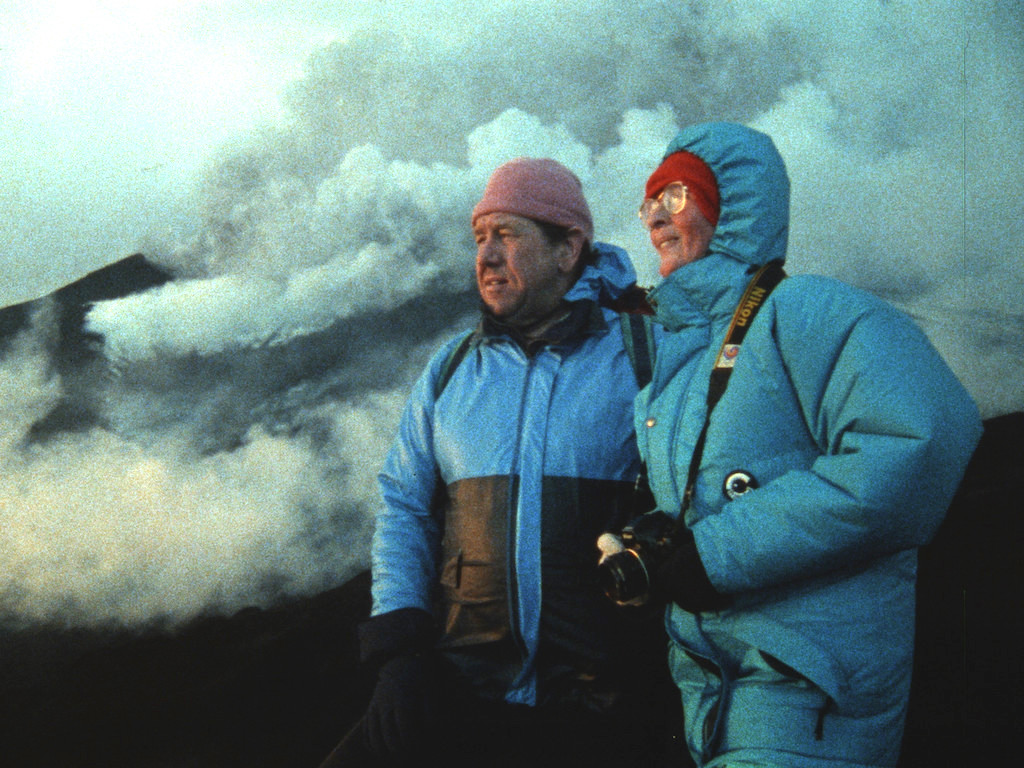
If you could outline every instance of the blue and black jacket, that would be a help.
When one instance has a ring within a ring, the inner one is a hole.
[[[633,515],[633,488],[640,466],[633,425],[633,401],[639,389],[619,318],[611,305],[635,284],[635,273],[624,250],[596,242],[594,259],[565,297],[572,314],[553,339],[528,350],[495,322],[482,322],[467,353],[438,394],[438,379],[460,338],[454,338],[440,348],[413,389],[379,479],[383,501],[377,517],[372,553],[374,615],[412,607],[435,613],[440,623],[440,644],[452,657],[469,656],[482,686],[496,686],[504,700],[532,705],[544,702],[546,682],[559,668],[586,675],[599,674],[621,650],[623,617],[599,589],[596,579],[596,539],[603,531],[617,529]],[[486,651],[502,647],[515,649],[511,657]]]

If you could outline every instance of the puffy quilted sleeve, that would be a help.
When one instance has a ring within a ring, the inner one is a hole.
[[[770,386],[793,394],[811,445],[810,458],[700,520],[694,531],[702,558],[715,585],[728,593],[761,588],[822,574],[927,543],[940,525],[982,431],[979,415],[973,400],[912,320],[883,301],[832,281],[792,278],[773,309],[770,328],[781,379]]]

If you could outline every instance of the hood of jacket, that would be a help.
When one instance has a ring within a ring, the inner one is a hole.
[[[592,300],[605,307],[618,299],[626,290],[636,283],[637,275],[627,252],[620,247],[600,242],[596,242],[591,245],[594,255],[593,261],[585,267],[578,280],[566,293],[564,297],[566,301]]]
[[[676,270],[652,290],[649,298],[659,317],[670,329],[706,322],[709,316],[733,311],[741,291],[753,270],[771,261],[784,262],[788,239],[790,185],[783,159],[769,136],[740,124],[714,121],[684,128],[667,147],[664,157],[684,150],[701,158],[711,169],[718,183],[720,200],[720,216],[705,257]]]

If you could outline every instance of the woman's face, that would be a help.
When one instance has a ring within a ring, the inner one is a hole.
[[[677,213],[671,213],[664,204],[664,192],[655,198],[646,200],[641,216],[649,231],[650,239],[660,259],[659,275],[666,277],[680,267],[697,260],[706,255],[715,228],[704,216],[697,205],[686,199],[684,186],[683,206]],[[670,193],[679,184],[674,184],[666,188]]]

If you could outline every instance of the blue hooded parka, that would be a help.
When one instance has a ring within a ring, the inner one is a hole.
[[[670,662],[686,710],[688,746],[699,765],[890,766],[896,763],[910,684],[917,548],[929,541],[941,522],[982,430],[973,401],[914,323],[885,301],[829,278],[801,275],[788,277],[775,288],[748,329],[727,388],[712,414],[692,504],[684,517],[712,586],[733,599],[729,609],[693,613],[671,605],[665,618],[670,636]],[[706,256],[674,271],[648,295],[668,333],[660,345],[653,381],[637,398],[636,428],[658,508],[678,513],[695,444],[705,422],[709,375],[741,296],[757,266],[786,259],[790,187],[782,159],[769,137],[738,124],[710,123],[684,129],[669,146],[665,156],[684,149],[709,165],[719,185],[722,211]],[[736,477],[743,478],[747,492],[734,493]]]

